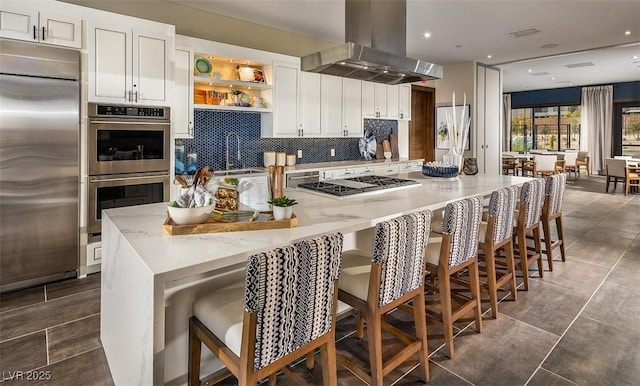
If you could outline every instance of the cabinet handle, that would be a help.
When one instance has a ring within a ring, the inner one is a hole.
[[[132,92],[130,89],[128,92],[128,96],[126,97],[127,101],[131,102],[132,100]]]
[[[135,103],[139,102],[138,101],[138,91],[136,91],[134,92],[135,98]]]
[[[402,118],[403,120],[403,112],[401,111],[399,115],[401,120]]]
[[[188,129],[188,134],[193,137],[194,136],[194,132],[193,123],[191,122],[189,122]]]
[[[46,37],[45,32],[45,28],[43,25],[42,30],[42,41],[46,40],[45,39],[45,35]]]
[[[33,39],[36,40],[37,40],[37,28],[34,24],[33,29]]]

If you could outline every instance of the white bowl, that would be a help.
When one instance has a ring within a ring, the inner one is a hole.
[[[215,203],[207,206],[190,208],[183,208],[168,206],[169,215],[175,224],[180,225],[200,224],[206,222],[210,216],[215,207]]]

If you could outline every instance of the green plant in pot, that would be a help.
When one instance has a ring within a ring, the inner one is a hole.
[[[289,220],[292,216],[292,211],[293,205],[297,204],[296,200],[285,196],[274,198],[267,202],[272,205],[273,216],[275,220]]]

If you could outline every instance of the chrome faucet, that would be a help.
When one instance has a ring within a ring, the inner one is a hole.
[[[229,139],[232,135],[236,137],[237,147],[237,156],[238,168],[241,168],[240,163],[241,159],[240,144],[240,139],[239,135],[235,132],[229,132],[226,137],[226,170],[230,170],[230,166],[231,166],[235,165],[229,162]]]

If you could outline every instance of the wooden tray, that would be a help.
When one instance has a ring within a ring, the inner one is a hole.
[[[189,225],[176,225],[168,215],[163,225],[164,233],[170,235],[184,235],[210,233],[240,231],[261,230],[287,228],[297,227],[297,218],[294,213],[290,220],[278,220],[256,221],[250,222],[246,221],[222,222],[220,216],[213,214],[205,223]],[[261,214],[272,214],[272,212],[261,212]]]

